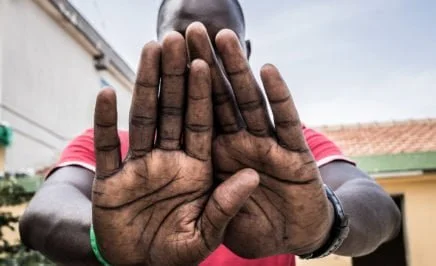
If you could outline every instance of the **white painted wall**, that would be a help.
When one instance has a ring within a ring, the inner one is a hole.
[[[73,37],[33,1],[27,0],[1,0],[0,8],[7,5],[7,12],[1,12],[4,27],[0,29],[2,43],[0,47],[1,62],[0,71],[2,114],[2,119],[9,122],[15,130],[14,141],[6,154],[6,171],[15,171],[24,169],[44,167],[54,162],[69,139],[92,126],[95,98],[100,88],[100,77],[104,75],[106,80],[113,83],[117,90],[120,127],[127,128],[127,120],[131,94],[129,89],[112,77],[110,73],[102,73],[95,70],[92,55],[85,50]]]
[[[2,77],[3,75],[3,71],[1,70],[3,59],[3,43],[5,27],[6,22],[5,19],[8,6],[9,2],[9,0],[5,0],[7,1],[0,1],[0,103],[1,101],[1,93],[3,85]],[[0,108],[0,121],[2,117],[2,111]]]

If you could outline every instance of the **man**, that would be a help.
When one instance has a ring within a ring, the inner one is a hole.
[[[268,117],[265,100],[247,63],[252,47],[245,39],[245,21],[237,0],[168,0],[163,2],[159,12],[158,38],[162,44],[150,43],[144,47],[132,101],[129,132],[117,132],[115,95],[109,90],[103,90],[97,98],[94,130],[89,130],[71,142],[62,155],[60,161],[29,205],[20,223],[20,231],[25,244],[40,251],[59,263],[92,265],[103,259],[113,264],[144,265],[294,265],[294,254],[309,258],[334,253],[347,256],[357,256],[367,254],[395,235],[399,227],[400,215],[392,200],[378,185],[341,154],[340,150],[324,136],[302,125],[287,88],[276,68],[268,64],[262,69],[261,76],[274,117],[274,127]],[[212,100],[216,132],[212,141]],[[99,242],[90,244],[90,227]],[[189,77],[185,76],[188,56],[189,52]],[[331,193],[322,184],[327,184],[335,193]],[[188,87],[185,105],[185,83]],[[161,85],[158,100],[159,80]]]

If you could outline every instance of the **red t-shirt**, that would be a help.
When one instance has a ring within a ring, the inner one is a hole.
[[[62,153],[60,159],[54,168],[75,165],[81,166],[95,172],[95,161],[93,137],[93,129],[88,129],[82,134],[72,140]],[[207,259],[200,264],[200,266],[219,266],[223,265],[242,266],[295,266],[295,256],[290,254],[273,256],[267,258],[250,260],[241,258],[233,253],[222,244],[218,249],[213,252]],[[338,147],[324,135],[310,128],[303,127],[303,132],[306,140],[318,165],[321,166],[335,160],[342,160],[349,161],[342,153]],[[128,151],[129,144],[128,131],[119,131],[121,146],[121,152],[124,159]]]

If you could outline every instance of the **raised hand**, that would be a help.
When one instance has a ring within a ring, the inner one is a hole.
[[[223,69],[214,53],[205,27],[198,23],[194,23],[188,27],[186,35],[189,50],[192,59],[201,58],[209,64],[211,71],[214,99],[215,114],[217,121],[217,135],[213,143],[213,159],[216,177],[221,180],[225,180],[242,169],[250,168],[256,170],[260,176],[260,185],[251,196],[238,215],[234,217],[229,225],[225,238],[225,245],[240,256],[250,258],[264,257],[276,254],[294,253],[298,255],[310,252],[321,246],[328,236],[333,219],[332,207],[326,196],[316,162],[306,144],[298,114],[286,84],[275,67],[269,64],[262,68],[261,77],[273,113],[275,127],[269,118],[265,101],[236,35],[227,29],[222,31],[216,36],[215,44],[223,64]]]
[[[98,95],[95,110],[95,129],[96,175],[93,187],[93,225],[103,257],[112,264],[119,265],[195,265],[206,258],[223,240],[225,230],[228,223],[258,185],[258,175],[253,171],[246,171],[232,177],[215,188],[213,184],[211,155],[212,137],[212,108],[211,85],[209,67],[204,61],[196,60],[191,64],[185,105],[186,49],[185,41],[179,33],[171,33],[165,38],[162,48],[156,43],[152,42],[144,47],[139,68],[130,111],[130,149],[128,158],[123,162],[120,156],[120,144],[117,132],[117,114],[115,93],[110,90],[104,90]],[[157,142],[153,141],[157,130]]]

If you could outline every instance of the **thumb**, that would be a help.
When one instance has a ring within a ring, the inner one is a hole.
[[[249,169],[245,169],[238,172],[226,180],[217,187],[207,202],[205,209],[201,217],[199,226],[206,245],[209,250],[213,251],[222,241],[226,227],[230,221],[239,211],[249,197],[259,185],[259,176],[256,171]]]

